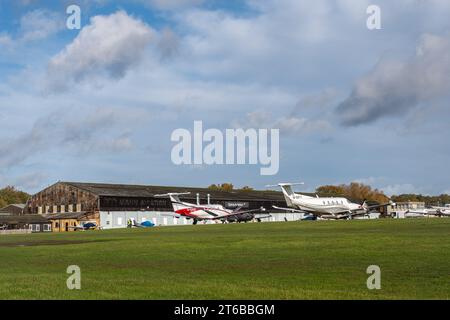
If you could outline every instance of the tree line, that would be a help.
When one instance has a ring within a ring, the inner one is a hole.
[[[424,202],[428,205],[442,206],[446,204],[450,204],[450,195],[448,194],[443,194],[435,196],[426,195],[418,194],[402,194],[400,195],[396,195],[391,197],[392,201],[397,202],[406,202],[410,201],[415,202]]]

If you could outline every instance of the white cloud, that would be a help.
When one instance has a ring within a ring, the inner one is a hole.
[[[11,46],[13,42],[11,38],[8,34],[4,33],[0,33],[0,48],[7,48]]]
[[[48,90],[54,91],[65,89],[74,82],[84,81],[88,78],[97,78],[106,75],[113,78],[122,78],[130,68],[137,65],[141,59],[145,49],[152,39],[153,30],[146,24],[130,16],[122,10],[108,16],[96,16],[92,18],[90,24],[84,27],[76,38],[61,52],[52,58],[48,66],[47,79]]]
[[[29,41],[40,40],[45,38],[58,32],[64,28],[64,24],[65,20],[63,15],[58,13],[46,10],[38,9],[37,10],[31,11],[22,16],[20,20],[20,25],[21,41]]]
[[[0,48],[2,49],[13,50],[19,48],[23,50],[27,50],[25,46],[30,42],[45,39],[61,31],[64,27],[64,16],[61,14],[53,11],[42,9],[38,9],[36,10],[30,11],[23,15],[20,19],[17,35],[15,36],[5,32],[0,33]]]

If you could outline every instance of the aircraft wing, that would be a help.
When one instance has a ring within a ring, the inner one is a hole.
[[[174,213],[162,213],[159,215],[164,216],[172,217],[179,218],[182,216],[180,214]]]
[[[312,213],[304,210],[302,210],[291,208],[285,208],[276,206],[272,206],[272,208],[279,210],[282,210],[287,211],[293,213]]]
[[[345,215],[343,214],[348,213],[347,216],[350,214],[353,216],[363,215],[368,214],[371,210],[375,209],[389,205],[393,205],[395,204],[391,201],[388,203],[373,205],[369,206],[364,203],[366,202],[363,203],[362,208],[344,211],[339,213],[340,214]]]
[[[216,220],[227,219],[227,218],[239,216],[243,214],[260,212],[263,211],[265,211],[265,208],[261,207],[262,208],[256,209],[248,210],[236,212],[231,213],[231,214],[213,217],[212,220]],[[209,212],[205,210],[205,211],[209,213]]]
[[[262,216],[256,216],[255,214],[255,219],[267,219],[272,217],[272,215],[268,214],[270,215]]]
[[[79,230],[84,230],[84,227],[80,226],[68,226],[68,229]]]

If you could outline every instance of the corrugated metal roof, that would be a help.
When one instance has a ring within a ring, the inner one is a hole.
[[[44,217],[51,220],[68,219],[78,219],[83,218],[86,214],[86,212],[67,212],[65,213],[46,214],[45,213]]]
[[[33,223],[48,223],[48,219],[47,219],[41,215],[37,214],[29,214],[27,215],[18,215],[4,216],[0,216],[0,223],[3,224],[13,224],[26,223],[24,224]]]
[[[264,191],[247,191],[243,190],[223,191],[219,191],[206,188],[188,187],[153,186],[149,185],[135,185],[117,184],[95,183],[67,182],[60,182],[87,191],[99,196],[130,197],[152,197],[157,194],[162,194],[172,192],[191,192],[191,195],[182,197],[187,199],[196,197],[196,193],[200,194],[201,198],[206,198],[206,194],[210,194],[212,199],[220,200],[223,199],[229,200],[234,199],[253,201],[265,201],[269,200],[278,201],[283,201],[284,198],[281,192],[268,190]]]
[[[12,212],[9,210],[13,210],[13,208],[20,209],[18,210],[23,210],[25,208],[26,204],[10,204],[2,208],[0,208],[0,212]]]

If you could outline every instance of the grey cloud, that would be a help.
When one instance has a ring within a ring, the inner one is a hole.
[[[96,16],[91,19],[91,23],[83,28],[75,39],[62,51],[51,59],[47,71],[47,90],[54,92],[67,89],[71,84],[84,81],[89,78],[94,80],[100,76],[107,76],[118,79],[123,77],[129,69],[139,63],[146,47],[150,42],[154,31],[145,23],[130,16],[125,11],[119,11],[108,16]]]
[[[315,132],[327,132],[333,128],[328,121],[320,119],[311,119],[303,117],[289,116],[284,116],[274,117],[272,113],[261,111],[256,111],[247,114],[244,122],[240,121],[233,121],[231,125],[235,128],[269,128],[280,129],[281,132],[285,134],[307,134]]]
[[[42,186],[49,176],[40,172],[35,172],[33,173],[29,173],[12,178],[9,178],[5,176],[0,175],[0,184],[1,182],[0,188],[9,185],[15,186],[19,189],[24,190],[36,189]]]
[[[56,149],[61,150],[69,150],[70,153],[81,154],[85,154],[89,151],[118,152],[130,150],[132,146],[129,127],[137,123],[141,119],[145,117],[140,111],[134,112],[131,110],[122,110],[111,108],[98,108],[83,117],[70,112],[65,112],[59,111],[48,115],[37,120],[29,131],[18,137],[10,139],[4,139],[0,146],[0,167],[5,168],[9,168],[20,164],[36,155]]]
[[[406,62],[384,60],[377,64],[372,72],[358,80],[350,96],[337,106],[336,112],[344,126],[354,126],[372,122],[381,118],[402,115],[421,104],[448,95],[450,88],[450,35],[440,36],[427,34],[422,37],[420,44],[414,57]]]
[[[36,122],[32,129],[27,132],[21,136],[14,139],[7,139],[3,138],[0,147],[0,167],[4,168],[9,167],[22,162],[28,157],[33,154],[42,147],[45,139],[45,133],[43,129],[45,126],[44,121],[41,119]]]
[[[294,108],[291,114],[294,115],[298,114],[303,111],[307,108],[313,108],[318,111],[319,111],[329,106],[337,99],[338,93],[334,88],[327,88],[316,94],[308,95],[299,100],[299,101]]]
[[[316,132],[326,132],[332,129],[331,125],[328,121],[324,120],[316,120],[300,117],[284,117],[279,119],[274,123],[273,128],[279,128],[281,132],[284,132],[290,134],[304,134]]]
[[[163,60],[172,58],[172,57],[176,55],[179,49],[180,43],[180,39],[177,34],[175,34],[172,30],[165,28],[159,35],[158,46],[159,52],[160,50],[161,57]]]

